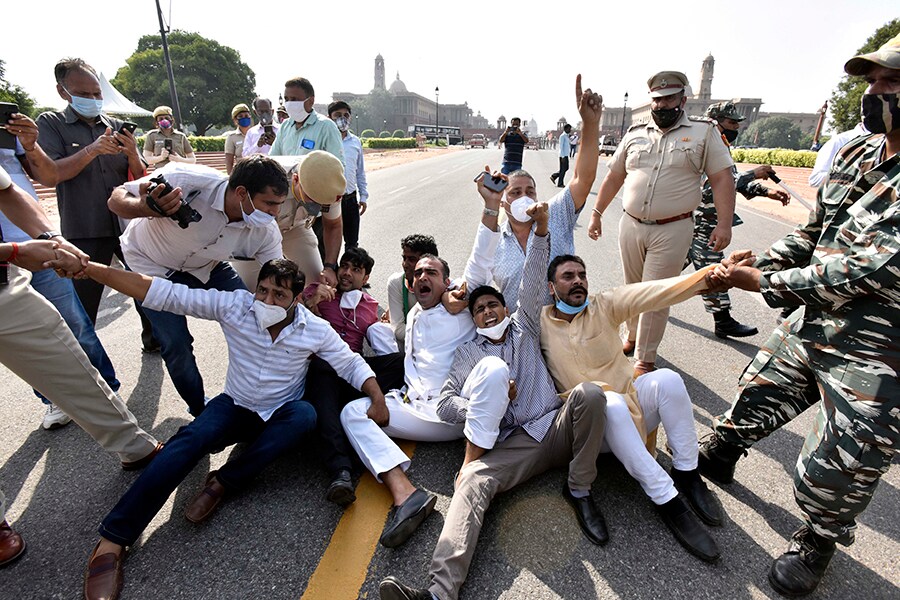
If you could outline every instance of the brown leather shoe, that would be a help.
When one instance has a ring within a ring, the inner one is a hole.
[[[0,567],[16,561],[24,552],[26,548],[26,544],[20,534],[13,530],[7,522],[3,521],[0,525]]]
[[[123,584],[122,562],[124,558],[125,550],[118,554],[110,552],[97,556],[96,553],[100,543],[99,541],[91,555],[85,574],[84,585],[84,600],[118,600]]]
[[[642,375],[656,370],[654,362],[647,362],[638,360],[640,361],[636,361],[634,371],[633,378],[636,379]]]
[[[210,517],[220,503],[225,492],[225,488],[221,485],[215,476],[217,471],[213,471],[208,474],[205,486],[201,491],[184,510],[184,514],[186,519],[194,523],[202,523]]]
[[[121,465],[123,470],[128,471],[140,470],[144,468],[160,453],[164,446],[164,442],[159,442],[154,450],[144,457],[138,460],[129,462],[122,461]]]
[[[636,346],[636,342],[632,340],[626,340],[623,345],[623,354],[627,356],[633,355]]]

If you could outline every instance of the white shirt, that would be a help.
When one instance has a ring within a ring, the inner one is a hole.
[[[813,169],[807,181],[811,187],[821,187],[826,181],[835,157],[842,147],[855,138],[869,133],[861,122],[856,127],[850,130],[839,133],[833,136],[819,149]]]
[[[274,342],[268,331],[258,326],[253,307],[255,296],[246,290],[228,291],[196,289],[155,277],[142,305],[151,309],[170,312],[219,322],[227,344],[229,358],[224,391],[240,406],[256,413],[266,422],[282,404],[303,398],[310,356],[315,354],[330,364],[340,376],[358,390],[369,377],[376,376],[362,357],[351,351],[327,321],[315,316],[301,305],[297,305],[293,322],[282,330]]]
[[[264,134],[264,126],[259,123],[248,130],[244,137],[243,150],[242,157],[248,157],[257,154],[268,155],[271,149],[271,145],[267,144],[258,147],[259,138]],[[271,125],[277,135],[280,125],[274,121]]]
[[[406,323],[406,314],[403,301],[404,291],[406,292],[407,300],[406,306],[411,309],[417,302],[417,301],[412,291],[406,289],[405,278],[405,273],[401,271],[390,276],[387,285],[388,303],[391,327],[393,328],[396,339],[401,342],[405,339]]]
[[[346,184],[345,195],[357,191],[358,193],[358,202],[366,204],[368,197],[367,184],[364,166],[363,149],[360,141],[358,137],[349,132],[343,139],[343,147],[345,166],[345,174]]]
[[[206,284],[212,270],[219,262],[233,258],[255,258],[261,264],[272,259],[283,258],[281,234],[275,221],[264,228],[251,228],[243,220],[231,223],[224,211],[224,199],[229,179],[216,170],[200,165],[171,164],[141,179],[125,183],[124,187],[131,195],[138,196],[140,185],[161,172],[171,186],[181,188],[185,199],[195,190],[199,192],[190,204],[202,217],[201,221],[191,223],[187,229],[181,229],[177,222],[167,217],[133,218],[120,239],[125,258],[130,268],[137,272],[153,276],[166,277],[177,271],[188,272]]]

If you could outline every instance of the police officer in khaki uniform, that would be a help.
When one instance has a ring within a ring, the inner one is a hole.
[[[623,213],[619,226],[619,243],[626,284],[678,276],[693,238],[692,214],[701,202],[701,177],[705,174],[711,187],[718,221],[710,236],[710,246],[717,251],[729,245],[735,202],[735,185],[732,173],[733,161],[715,126],[709,120],[685,115],[687,77],[681,72],[663,71],[648,79],[652,121],[630,127],[607,166],[609,170],[600,187],[597,200],[592,212],[588,233],[593,240],[600,238],[603,213],[624,184]],[[635,377],[654,370],[657,350],[665,329],[669,310],[647,312],[628,322],[628,338],[622,350],[627,354],[636,353]]]

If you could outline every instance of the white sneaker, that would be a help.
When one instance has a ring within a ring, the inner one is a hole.
[[[51,430],[63,427],[71,422],[71,418],[53,404],[49,404],[42,423],[44,430]]]

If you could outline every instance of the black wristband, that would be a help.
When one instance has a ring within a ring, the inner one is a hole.
[[[338,271],[339,265],[336,263],[323,263],[324,268],[328,268],[332,269],[335,273]]]

